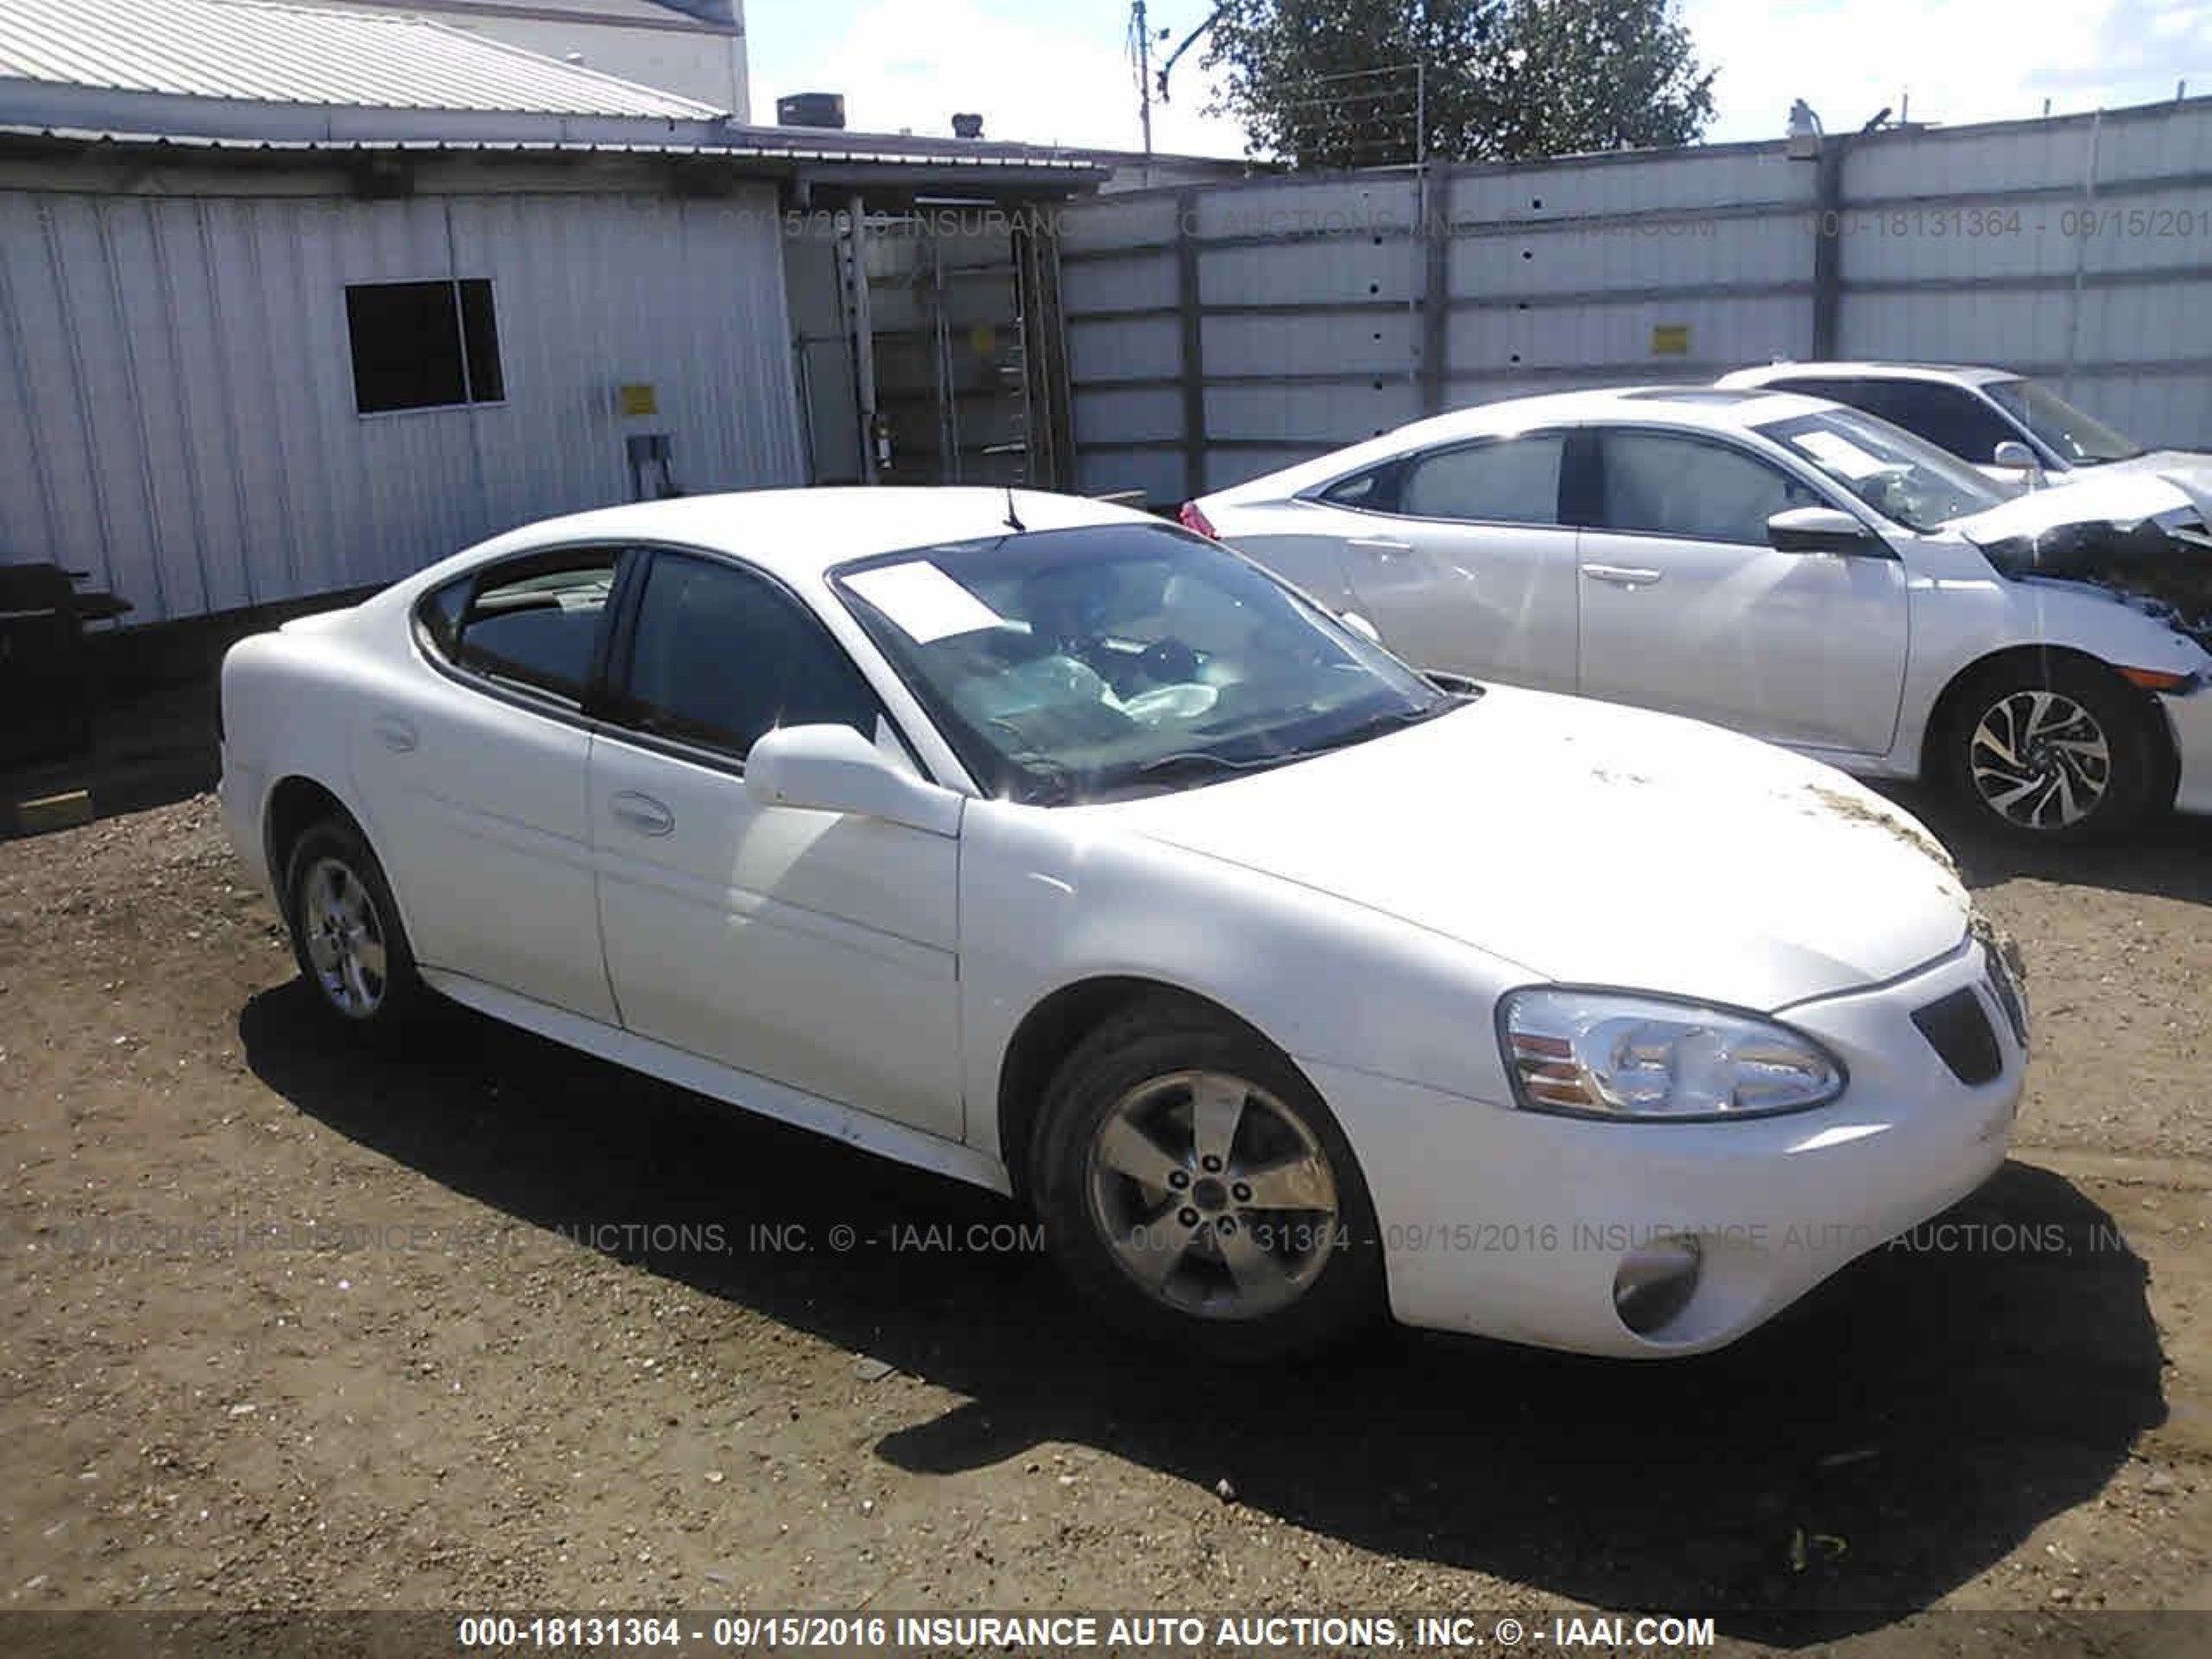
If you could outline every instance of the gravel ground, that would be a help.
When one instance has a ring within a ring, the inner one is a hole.
[[[1853,1649],[1894,1647],[1915,1609],[2212,1608],[2212,1443],[2205,1303],[2211,1281],[2212,830],[2177,823],[2126,849],[2023,861],[1929,815],[2030,960],[2039,1046],[2012,1162],[1954,1218],[2018,1226],[2037,1247],[1877,1252],[1762,1334],[1710,1359],[1646,1368],[1402,1335],[1307,1364],[1231,1376],[1196,1371],[1095,1334],[1033,1252],[969,1246],[972,1229],[1020,1219],[1000,1202],[709,1104],[452,1009],[404,1052],[336,1045],[296,984],[271,911],[245,889],[207,797],[0,849],[0,1605],[21,1607],[707,1607],[1699,1610],[1747,1640],[1803,1609]],[[797,1223],[813,1246],[776,1249],[760,1231]],[[842,1223],[862,1241],[842,1253],[823,1243]]]

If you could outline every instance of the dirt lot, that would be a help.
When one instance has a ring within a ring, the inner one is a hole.
[[[1307,1366],[1232,1377],[1188,1370],[1093,1335],[1035,1255],[966,1247],[969,1224],[1014,1218],[995,1201],[702,1103],[454,1010],[403,1054],[336,1046],[304,999],[268,907],[243,890],[206,798],[0,849],[0,1606],[1484,1608],[1586,1606],[1720,1611],[1723,1632],[1894,1648],[1910,1609],[2212,1608],[2212,830],[2176,825],[2128,849],[2024,864],[1932,816],[2030,957],[2039,1047],[2013,1162],[1959,1214],[2022,1246],[1877,1253],[1763,1334],[1711,1360],[1640,1368],[1405,1336]],[[766,1249],[752,1228],[805,1225],[811,1250]],[[823,1243],[842,1223],[863,1242],[840,1253]]]

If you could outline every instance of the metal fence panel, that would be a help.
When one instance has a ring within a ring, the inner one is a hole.
[[[1213,183],[1079,204],[1062,216],[1079,479],[1084,487],[1144,487],[1163,503],[1306,457],[1435,409],[1573,386],[1706,378],[1741,364],[1810,354],[1825,282],[1838,355],[1993,363],[2047,376],[2145,442],[2212,448],[2212,99],[2101,115],[1828,138],[1848,147],[1833,210],[1821,212],[1820,168],[1774,143],[1577,157],[1525,166],[1455,167]]]

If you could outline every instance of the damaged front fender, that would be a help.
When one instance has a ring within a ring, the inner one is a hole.
[[[2164,480],[2131,480],[2118,489],[2072,486],[2018,499],[1958,524],[1957,527],[2002,575],[2013,580],[2058,582],[2095,588],[2167,626],[2212,652],[2212,533],[2202,512],[2184,493]]]

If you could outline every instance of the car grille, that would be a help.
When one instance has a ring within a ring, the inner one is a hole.
[[[1964,1084],[1976,1086],[1994,1080],[2002,1071],[2002,1060],[1996,1037],[1980,1001],[1970,987],[1961,988],[1915,1011],[1911,1018],[1953,1073]]]

